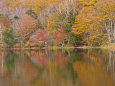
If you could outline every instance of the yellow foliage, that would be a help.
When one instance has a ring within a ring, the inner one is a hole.
[[[85,7],[80,11],[78,16],[76,16],[76,20],[75,25],[74,24],[72,30],[74,31],[71,31],[78,35],[80,34],[89,32],[91,30],[96,29],[100,27],[101,26],[97,25],[97,23],[101,23],[100,22],[97,15],[96,14],[96,10],[94,8],[90,7]]]
[[[38,44],[43,44],[45,42],[43,41],[38,41]]]
[[[29,56],[32,54],[28,51],[26,51],[26,55]]]
[[[87,6],[94,5],[96,2],[97,1],[99,0],[78,0],[79,4],[83,7],[83,6]]]
[[[40,13],[38,12],[45,8],[49,5],[53,4],[54,3],[61,1],[62,0],[26,0],[25,3],[26,6],[31,7],[32,7],[32,8],[36,14]]]
[[[4,5],[2,6],[9,6],[11,11],[16,7],[19,7],[21,5],[22,6],[23,1],[17,0],[3,0],[2,4]]]
[[[47,17],[47,22],[48,22],[47,26],[46,31],[50,33],[56,32],[58,30],[56,30],[58,26],[56,23],[59,22],[59,18],[57,17],[60,16],[56,13],[52,13],[52,15],[51,13],[48,19]]]
[[[109,19],[113,19],[110,17],[110,12],[113,12],[114,11],[113,8],[114,7],[110,1],[107,3],[111,3],[111,5],[109,5],[105,3],[102,1],[106,7],[104,7],[104,6],[100,4],[100,5],[99,7],[99,3],[94,2],[97,0],[78,0],[83,4],[85,5],[79,10],[78,16],[77,14],[76,19],[76,21],[74,25],[72,27],[72,32],[77,35],[83,35],[84,37],[88,37],[88,40],[91,41],[95,42],[97,41],[95,40],[100,41],[96,39],[98,39],[102,40],[104,38],[102,37],[101,36],[102,31],[101,31],[104,26],[103,23],[104,22]],[[98,1],[101,3],[99,0]],[[94,5],[91,5],[92,4]],[[104,9],[101,9],[102,8]]]
[[[4,44],[0,44],[1,48],[3,45]]]
[[[30,44],[30,42],[28,40],[25,44],[25,46],[29,46]]]

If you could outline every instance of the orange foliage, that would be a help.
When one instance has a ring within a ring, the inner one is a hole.
[[[2,28],[10,28],[10,21],[7,17],[3,16],[1,17],[0,18],[0,24]]]
[[[60,44],[63,40],[68,38],[68,34],[63,30],[65,29],[60,29],[56,31],[56,33],[55,31],[53,35],[56,40],[56,44]]]
[[[65,68],[65,67],[69,60],[66,56],[65,58],[61,52],[58,52],[56,53],[55,64],[61,68],[61,69]]]
[[[48,39],[48,35],[44,30],[40,29],[38,30],[34,33],[32,35],[29,40],[31,45],[45,45],[45,41],[47,44]]]
[[[30,35],[35,28],[36,26],[36,20],[30,16],[28,15],[24,15],[19,19],[20,25],[20,27],[17,31],[17,36],[21,36],[25,39],[29,38],[30,36]]]

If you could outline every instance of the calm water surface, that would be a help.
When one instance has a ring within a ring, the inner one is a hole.
[[[115,86],[115,51],[110,51],[98,49],[88,49],[90,50],[84,49],[71,49],[63,50],[65,49],[61,49],[59,50],[46,50],[26,51],[0,51],[0,86]]]

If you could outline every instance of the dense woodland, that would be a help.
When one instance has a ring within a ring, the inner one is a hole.
[[[9,47],[29,47],[48,46],[85,46],[83,45],[90,46],[99,46],[106,45],[110,43],[114,43],[115,41],[115,0],[1,0],[0,3],[0,25],[2,33],[1,41],[3,41],[3,44]]]

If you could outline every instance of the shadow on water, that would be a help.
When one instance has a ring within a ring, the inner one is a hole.
[[[45,86],[115,86],[115,55],[113,50],[111,53],[111,51],[99,49],[68,49],[50,50],[46,50],[42,49],[44,50],[22,51],[0,51],[0,86]]]

